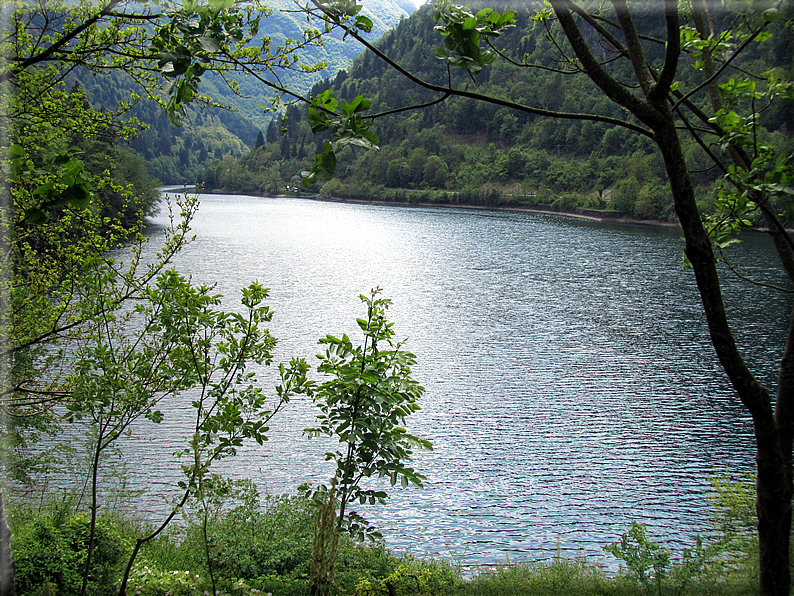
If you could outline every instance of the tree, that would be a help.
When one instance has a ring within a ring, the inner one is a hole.
[[[377,296],[382,291],[378,288],[359,298],[367,305],[367,316],[356,320],[364,336],[364,344],[356,347],[346,334],[339,338],[328,335],[318,342],[327,347],[324,354],[319,355],[318,371],[331,378],[318,385],[312,396],[321,413],[317,417],[320,426],[303,431],[310,437],[328,436],[337,438],[341,449],[326,454],[326,459],[335,461],[336,467],[330,490],[324,486],[316,488],[315,496],[322,498],[315,530],[312,567],[308,590],[309,595],[329,594],[334,574],[338,533],[344,529],[363,540],[365,535],[380,537],[361,515],[346,508],[357,500],[362,504],[384,503],[388,495],[385,491],[362,487],[362,481],[374,477],[387,477],[393,486],[399,480],[404,488],[411,484],[421,488],[424,477],[406,465],[411,458],[413,448],[432,449],[430,442],[410,434],[402,426],[406,417],[420,408],[417,402],[425,390],[412,378],[411,368],[415,363],[415,356],[401,349],[404,342],[393,342],[393,323],[388,323],[385,314],[391,301]],[[308,492],[310,487],[303,485],[302,489]]]
[[[234,93],[241,93],[232,74],[244,72],[274,90],[273,105],[278,105],[283,86],[269,79],[279,71],[313,72],[323,65],[300,64],[297,51],[321,43],[322,31],[308,27],[301,39],[289,39],[275,46],[267,36],[252,44],[270,10],[257,2],[236,2],[232,0],[203,0],[186,4],[170,0],[137,3],[126,0],[106,0],[98,4],[87,0],[44,2],[30,1],[17,2],[6,14],[0,48],[4,59],[0,69],[0,93],[13,151],[10,160],[36,161],[36,167],[23,170],[23,177],[31,184],[44,168],[51,177],[47,180],[38,176],[39,185],[31,187],[35,200],[24,207],[28,219],[43,220],[48,210],[69,205],[84,208],[92,192],[102,188],[78,171],[82,163],[70,140],[105,135],[127,141],[146,125],[134,119],[122,120],[129,107],[145,98],[161,103],[171,123],[178,126],[189,103],[213,104],[213,100],[199,92],[200,82],[210,73],[222,78]],[[139,85],[139,93],[133,93],[114,110],[92,110],[78,86],[66,87],[74,73],[91,74],[123,73]],[[70,164],[67,172],[62,166]]]
[[[269,292],[256,281],[242,290],[241,302],[245,310],[244,314],[218,310],[220,296],[210,294],[211,288],[204,286],[194,288],[175,272],[170,270],[145,294],[152,306],[142,308],[152,326],[149,330],[159,343],[172,342],[172,348],[165,355],[149,360],[155,363],[162,361],[165,365],[154,370],[152,376],[174,392],[192,389],[192,406],[195,410],[193,433],[189,439],[189,444],[175,454],[189,462],[181,466],[186,478],[178,483],[183,492],[182,497],[162,523],[152,532],[137,539],[120,585],[119,595],[124,596],[130,572],[142,545],[157,537],[191,497],[205,505],[204,536],[206,541],[206,499],[212,494],[216,480],[209,470],[214,463],[234,455],[247,438],[261,445],[267,440],[268,423],[289,401],[294,395],[311,391],[312,383],[307,380],[308,365],[301,359],[293,359],[288,366],[279,364],[280,384],[276,386],[274,396],[270,397],[258,386],[255,373],[245,369],[252,363],[270,365],[276,340],[261,326],[272,319],[272,311],[261,304]],[[161,418],[150,392],[143,392],[143,408],[131,410],[159,422]],[[93,411],[97,400],[90,392],[84,404]],[[141,381],[134,374],[126,386]],[[89,367],[104,358],[88,359]],[[129,337],[129,329],[121,329],[122,338]],[[177,293],[177,300],[168,297],[172,293]],[[106,382],[103,378],[99,387],[103,389]],[[135,346],[144,342],[132,341]]]
[[[186,496],[201,492],[211,464],[234,453],[244,439],[253,439],[260,444],[266,440],[267,423],[295,393],[305,391],[307,365],[296,359],[289,367],[279,366],[282,380],[272,403],[257,385],[254,373],[245,370],[252,363],[270,365],[276,340],[261,325],[270,321],[273,313],[262,304],[268,291],[255,282],[241,292],[245,315],[217,309],[221,299],[206,286],[194,287],[173,270],[165,271],[143,290],[133,309],[128,309],[122,297],[131,291],[126,279],[106,261],[98,261],[78,307],[84,311],[88,329],[69,344],[69,373],[64,385],[72,389],[67,405],[67,421],[85,420],[91,432],[90,475],[90,529],[81,594],[87,593],[92,563],[97,515],[100,505],[98,484],[102,457],[135,420],[144,417],[158,423],[164,418],[156,406],[166,397],[193,391],[196,420],[190,447],[182,451],[194,461],[183,467],[189,479],[183,485]],[[130,564],[134,561],[141,539],[133,553]]]
[[[223,77],[235,91],[231,73],[243,71],[260,76],[281,69],[313,70],[299,63],[294,51],[319,43],[320,31],[309,28],[303,38],[275,46],[265,37],[257,45],[251,43],[268,11],[256,2],[237,5],[233,0],[209,0],[186,4],[169,0],[138,3],[125,0],[107,0],[101,3],[84,1],[18,2],[7,12],[0,49],[5,59],[0,67],[0,90],[9,143],[8,209],[3,215],[3,238],[14,238],[4,259],[6,285],[2,295],[11,306],[2,325],[9,342],[2,353],[21,363],[21,355],[43,343],[50,343],[81,322],[68,303],[52,302],[47,296],[70,297],[79,283],[82,264],[126,242],[131,236],[118,217],[100,211],[98,200],[103,193],[124,194],[117,177],[104,175],[116,167],[114,161],[90,169],[74,140],[84,143],[106,136],[128,141],[145,125],[134,119],[123,120],[128,108],[145,97],[160,102],[173,124],[178,124],[186,104],[212,101],[198,92],[202,76],[212,73]],[[141,94],[133,94],[114,111],[93,109],[78,86],[68,87],[70,73],[77,70],[99,76],[109,72],[124,73],[139,84]],[[36,404],[46,407],[47,401],[37,401],[21,385],[13,382],[11,390],[4,390],[0,407],[9,414],[23,413]],[[186,228],[174,232],[174,240],[182,244]],[[40,378],[41,375],[11,374],[16,379]],[[121,200],[132,200],[129,192]],[[68,237],[70,246],[60,245]]]
[[[278,141],[279,131],[279,127],[274,118],[268,125],[266,135],[266,143],[275,143]]]
[[[320,426],[304,431],[309,437],[336,436],[344,449],[325,455],[336,463],[335,484],[339,500],[338,529],[343,527],[348,503],[358,500],[362,503],[384,502],[386,492],[363,488],[359,485],[365,477],[388,477],[393,486],[399,480],[404,488],[410,483],[421,488],[424,477],[405,465],[410,458],[412,448],[432,449],[429,442],[406,432],[402,425],[406,417],[420,408],[417,402],[425,390],[411,377],[411,366],[416,363],[414,355],[401,349],[403,342],[393,343],[393,324],[386,321],[385,312],[391,301],[377,297],[381,289],[375,289],[367,296],[359,296],[367,307],[367,317],[356,320],[364,336],[364,346],[354,346],[347,334],[339,338],[329,335],[321,339],[319,343],[327,346],[325,354],[318,356],[321,361],[317,371],[332,377],[319,385],[312,396],[322,412],[318,417]]]
[[[198,91],[202,78],[211,72],[226,81],[234,93],[240,90],[229,74],[245,70],[276,90],[281,87],[266,78],[280,70],[312,71],[313,66],[300,64],[294,51],[319,43],[321,32],[310,27],[302,38],[275,45],[266,37],[252,44],[268,11],[256,2],[237,3],[233,0],[153,1],[23,0],[3,8],[0,75],[0,104],[6,156],[0,207],[0,352],[3,380],[0,390],[4,451],[0,502],[11,478],[25,480],[25,471],[5,448],[7,441],[32,442],[43,429],[56,430],[60,420],[56,405],[93,420],[96,429],[94,479],[100,455],[135,416],[152,415],[157,397],[177,390],[191,378],[176,374],[166,382],[159,366],[173,366],[179,338],[149,317],[135,348],[120,340],[117,325],[136,309],[129,305],[145,303],[158,280],[171,279],[166,272],[170,261],[189,239],[189,223],[198,203],[189,197],[179,202],[162,250],[150,264],[142,261],[142,218],[152,210],[151,189],[137,189],[125,176],[140,166],[119,151],[107,151],[107,160],[96,155],[96,148],[131,139],[146,125],[125,115],[132,104],[147,99],[159,102],[173,125],[180,125],[186,104],[213,102]],[[76,72],[100,77],[107,73],[125,74],[139,87],[114,110],[92,108],[79,86],[70,84]],[[208,441],[224,445],[218,456],[234,450],[234,432],[218,440],[218,422],[211,429],[197,428],[199,448],[209,451]],[[6,525],[0,522],[0,581],[7,586],[13,579]],[[189,291],[179,292],[173,283],[171,292],[162,295],[160,315],[178,308]],[[251,438],[261,431],[262,416],[257,417]],[[183,162],[189,158],[187,144],[182,151]],[[218,322],[234,330],[235,321]],[[199,488],[188,483],[187,495]],[[76,377],[70,363],[84,374]],[[95,152],[86,158],[82,150]]]
[[[726,258],[725,249],[737,240],[731,234],[751,224],[752,217],[760,216],[774,242],[783,272],[794,283],[794,241],[786,228],[794,201],[792,150],[777,155],[759,139],[761,113],[775,100],[794,98],[794,87],[780,69],[756,76],[736,66],[750,45],[790,31],[790,22],[783,27],[773,25],[782,17],[779,3],[743,7],[722,25],[705,0],[692,0],[681,5],[672,0],[663,2],[663,31],[644,30],[640,27],[641,5],[612,0],[610,10],[568,0],[552,0],[534,18],[560,58],[560,75],[587,77],[595,90],[632,116],[623,119],[596,112],[588,113],[561,112],[486,95],[478,90],[427,81],[404,68],[359,35],[354,9],[341,13],[334,3],[315,2],[310,12],[345,30],[376,56],[417,85],[439,94],[438,102],[455,95],[548,118],[604,122],[653,140],[662,156],[676,213],[684,233],[686,261],[693,270],[715,351],[738,396],[753,419],[757,453],[757,499],[761,595],[788,595],[790,583],[789,538],[791,525],[792,475],[792,440],[794,436],[794,313],[788,325],[788,338],[781,360],[775,399],[747,365],[735,341],[723,301],[717,261]],[[469,73],[472,79],[498,58],[525,68],[534,68],[527,58],[514,58],[500,51],[493,41],[515,23],[513,11],[500,14],[488,8],[475,13],[444,0],[433,7],[444,45],[435,56]],[[699,211],[679,130],[696,141],[726,175],[712,217],[704,218]],[[324,178],[332,173],[334,144],[329,144],[312,171]],[[377,142],[367,124],[384,114],[362,116],[365,142]],[[323,100],[334,123],[344,122],[327,95]],[[683,69],[686,57],[701,75],[696,81]],[[355,126],[341,131],[338,124],[334,134],[337,140],[356,133]]]

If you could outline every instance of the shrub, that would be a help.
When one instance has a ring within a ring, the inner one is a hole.
[[[43,594],[54,587],[58,596],[67,596],[81,592],[90,526],[89,517],[81,512],[65,517],[62,511],[51,508],[42,512],[30,509],[16,510],[12,516],[12,547],[16,563],[15,581],[16,591],[19,596]],[[89,577],[89,592],[100,596],[114,593],[113,584],[121,569],[131,539],[124,536],[121,524],[109,517],[100,517],[97,523],[93,561]]]
[[[136,564],[131,571],[126,593],[138,596],[191,596],[204,593],[203,588],[204,584],[199,576],[188,571],[162,571],[140,564]]]
[[[222,578],[251,579],[268,575],[298,576],[308,572],[308,564],[310,560],[314,513],[308,501],[300,497],[268,496],[260,507],[258,493],[254,499],[243,497],[243,502],[222,510],[218,517],[209,521],[208,532],[212,545],[210,549],[214,575]],[[187,515],[188,526],[174,529],[168,536],[146,547],[143,553],[149,567],[172,570],[194,570],[207,574],[207,557],[201,525],[197,518]]]
[[[361,595],[381,593],[399,596],[441,596],[459,591],[463,586],[464,582],[448,562],[429,559],[417,559],[410,555],[406,555],[395,561],[396,564],[392,572],[384,577],[362,577],[357,583],[355,593]]]

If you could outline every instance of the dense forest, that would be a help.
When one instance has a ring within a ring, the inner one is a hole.
[[[70,84],[80,85],[93,108],[115,110],[122,104],[128,104],[127,116],[144,124],[144,128],[128,144],[145,160],[148,173],[162,184],[192,184],[213,161],[240,157],[254,145],[260,128],[264,130],[275,115],[268,110],[273,94],[261,81],[251,76],[236,76],[231,86],[220,76],[209,72],[204,78],[202,91],[216,105],[186,106],[182,126],[173,126],[157,102],[144,99],[134,101],[130,99],[141,93],[140,85],[121,72],[108,72],[101,76],[78,69],[68,77]],[[310,47],[303,50],[300,57],[307,63],[324,65],[322,69],[314,73],[303,73],[298,68],[279,73],[278,80],[297,93],[308,93],[315,82],[321,79],[322,73],[335,72],[348,66],[360,50],[355,44],[342,41],[341,34],[327,35],[322,47]],[[272,13],[263,21],[262,32],[253,42],[262,44],[263,34],[267,34],[273,46],[283,44],[286,38],[300,39],[307,24],[306,19],[288,11],[291,2],[275,2]],[[410,13],[413,5],[387,0],[369,2],[365,11],[373,20],[372,39],[377,39]]]
[[[643,219],[671,220],[675,218],[661,160],[651,140],[618,127],[592,121],[545,118],[457,96],[430,107],[378,118],[374,128],[380,138],[379,149],[345,148],[339,155],[335,178],[321,186],[316,184],[309,190],[324,196],[409,202],[460,203],[494,206],[538,205],[555,210],[585,209],[617,213]],[[518,11],[516,27],[498,39],[500,49],[541,68],[525,68],[502,61],[482,70],[473,81],[462,71],[448,74],[446,64],[432,54],[442,41],[434,27],[433,9],[427,4],[383,38],[378,47],[402,66],[428,81],[444,83],[449,75],[455,85],[551,110],[596,112],[625,120],[630,117],[595,89],[588,79],[559,73],[558,52],[546,41],[544,29],[532,20],[531,7]],[[199,179],[207,189],[272,194],[301,184],[300,172],[308,169],[326,137],[311,135],[304,105],[292,105],[252,150],[238,159],[216,160]],[[438,96],[413,84],[369,52],[357,58],[350,70],[314,85],[312,97],[330,89],[336,97],[351,100],[358,94],[371,99],[374,114],[434,100]],[[744,58],[743,67],[758,73],[793,62],[792,49],[785,35],[778,35]],[[703,207],[707,210],[714,184],[722,175],[693,140],[684,145]],[[776,103],[762,113],[765,142],[778,147],[790,142],[790,109]],[[664,23],[651,11],[636,16],[643,30],[662,37]],[[698,72],[689,67],[692,78]]]

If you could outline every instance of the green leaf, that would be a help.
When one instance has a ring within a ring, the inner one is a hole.
[[[207,52],[216,53],[220,51],[220,46],[219,41],[212,37],[204,36],[198,39],[199,44],[202,49]]]
[[[91,192],[87,186],[81,184],[68,187],[63,191],[56,201],[56,204],[61,205],[69,204],[78,209],[84,209],[89,205],[91,197]]]
[[[366,16],[360,15],[356,17],[356,27],[366,32],[371,32],[373,27],[373,21]]]
[[[309,107],[307,118],[311,131],[313,135],[326,130],[331,126],[327,115],[318,111],[315,107]]]
[[[215,12],[219,12],[222,10],[230,10],[234,8],[234,0],[209,0],[209,6],[211,10]]]

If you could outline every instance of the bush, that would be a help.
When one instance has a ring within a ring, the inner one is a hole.
[[[314,516],[311,506],[305,498],[284,496],[268,496],[260,507],[258,493],[248,495],[242,495],[242,502],[223,509],[218,517],[211,519],[208,525],[208,536],[211,543],[210,554],[214,575],[219,578],[250,579],[270,575],[299,576],[307,572],[310,559]],[[186,527],[175,527],[163,538],[145,546],[141,554],[148,568],[169,571],[190,570],[208,576],[207,555],[200,521],[188,513]]]
[[[90,519],[84,512],[65,516],[63,511],[53,507],[42,512],[29,509],[18,510],[12,513],[12,547],[16,563],[15,587],[19,596],[44,594],[54,587],[58,596],[67,596],[80,593],[87,554],[87,547],[90,528]],[[123,527],[118,521],[108,517],[100,517],[96,526],[95,547],[89,578],[89,593],[99,595],[116,593],[113,588],[115,580],[120,574],[131,539],[123,534]]]
[[[620,596],[658,594],[712,596],[757,594],[758,579],[753,478],[712,477],[715,535],[707,545],[698,539],[694,547],[677,556],[660,544],[651,542],[643,525],[635,523],[619,540],[605,549],[626,563],[626,572],[609,577],[600,561],[556,556],[547,561],[503,566],[464,581],[450,562],[392,555],[382,542],[359,543],[343,532],[339,539],[334,588],[338,596],[373,596],[383,594],[426,596],[579,595]],[[220,596],[236,596],[271,593],[275,596],[304,596],[308,582],[316,508],[308,498],[293,496],[268,496],[262,506],[256,487],[251,482],[235,482],[235,489],[209,522],[207,550],[196,512],[186,512],[186,524],[144,546],[138,564],[133,568],[127,594],[143,596],[202,596],[213,589],[206,562],[208,550]],[[83,513],[76,513],[67,498],[40,511],[21,509],[12,512],[12,545],[17,562],[16,590],[19,596],[72,595],[80,593],[90,519]],[[132,522],[104,516],[97,523],[96,548],[88,593],[99,596],[113,594],[139,528]]]
[[[457,592],[463,587],[464,582],[447,562],[430,559],[417,559],[410,555],[406,555],[400,559],[394,560],[396,564],[392,572],[384,577],[361,577],[356,586],[356,594],[380,593],[391,594],[398,596],[441,596]]]
[[[263,506],[250,494],[243,497],[241,504],[226,509],[209,525],[208,532],[211,541],[210,554],[214,574],[219,586],[228,593],[253,589],[284,596],[304,594],[310,569],[316,508],[308,498],[293,496],[268,496]],[[165,537],[146,546],[136,572],[139,583],[145,581],[148,590],[145,594],[159,595],[158,590],[176,581],[175,587],[187,590],[190,585],[205,590],[209,588],[209,573],[202,531],[189,514],[187,528],[176,528]],[[352,594],[360,577],[380,578],[391,574],[397,562],[381,542],[365,544],[355,541],[343,533],[339,541],[335,583],[341,593]],[[197,575],[187,576],[185,569]]]
[[[162,571],[143,565],[135,565],[131,571],[126,593],[138,596],[191,596],[204,594],[205,582],[197,575],[188,571]]]

